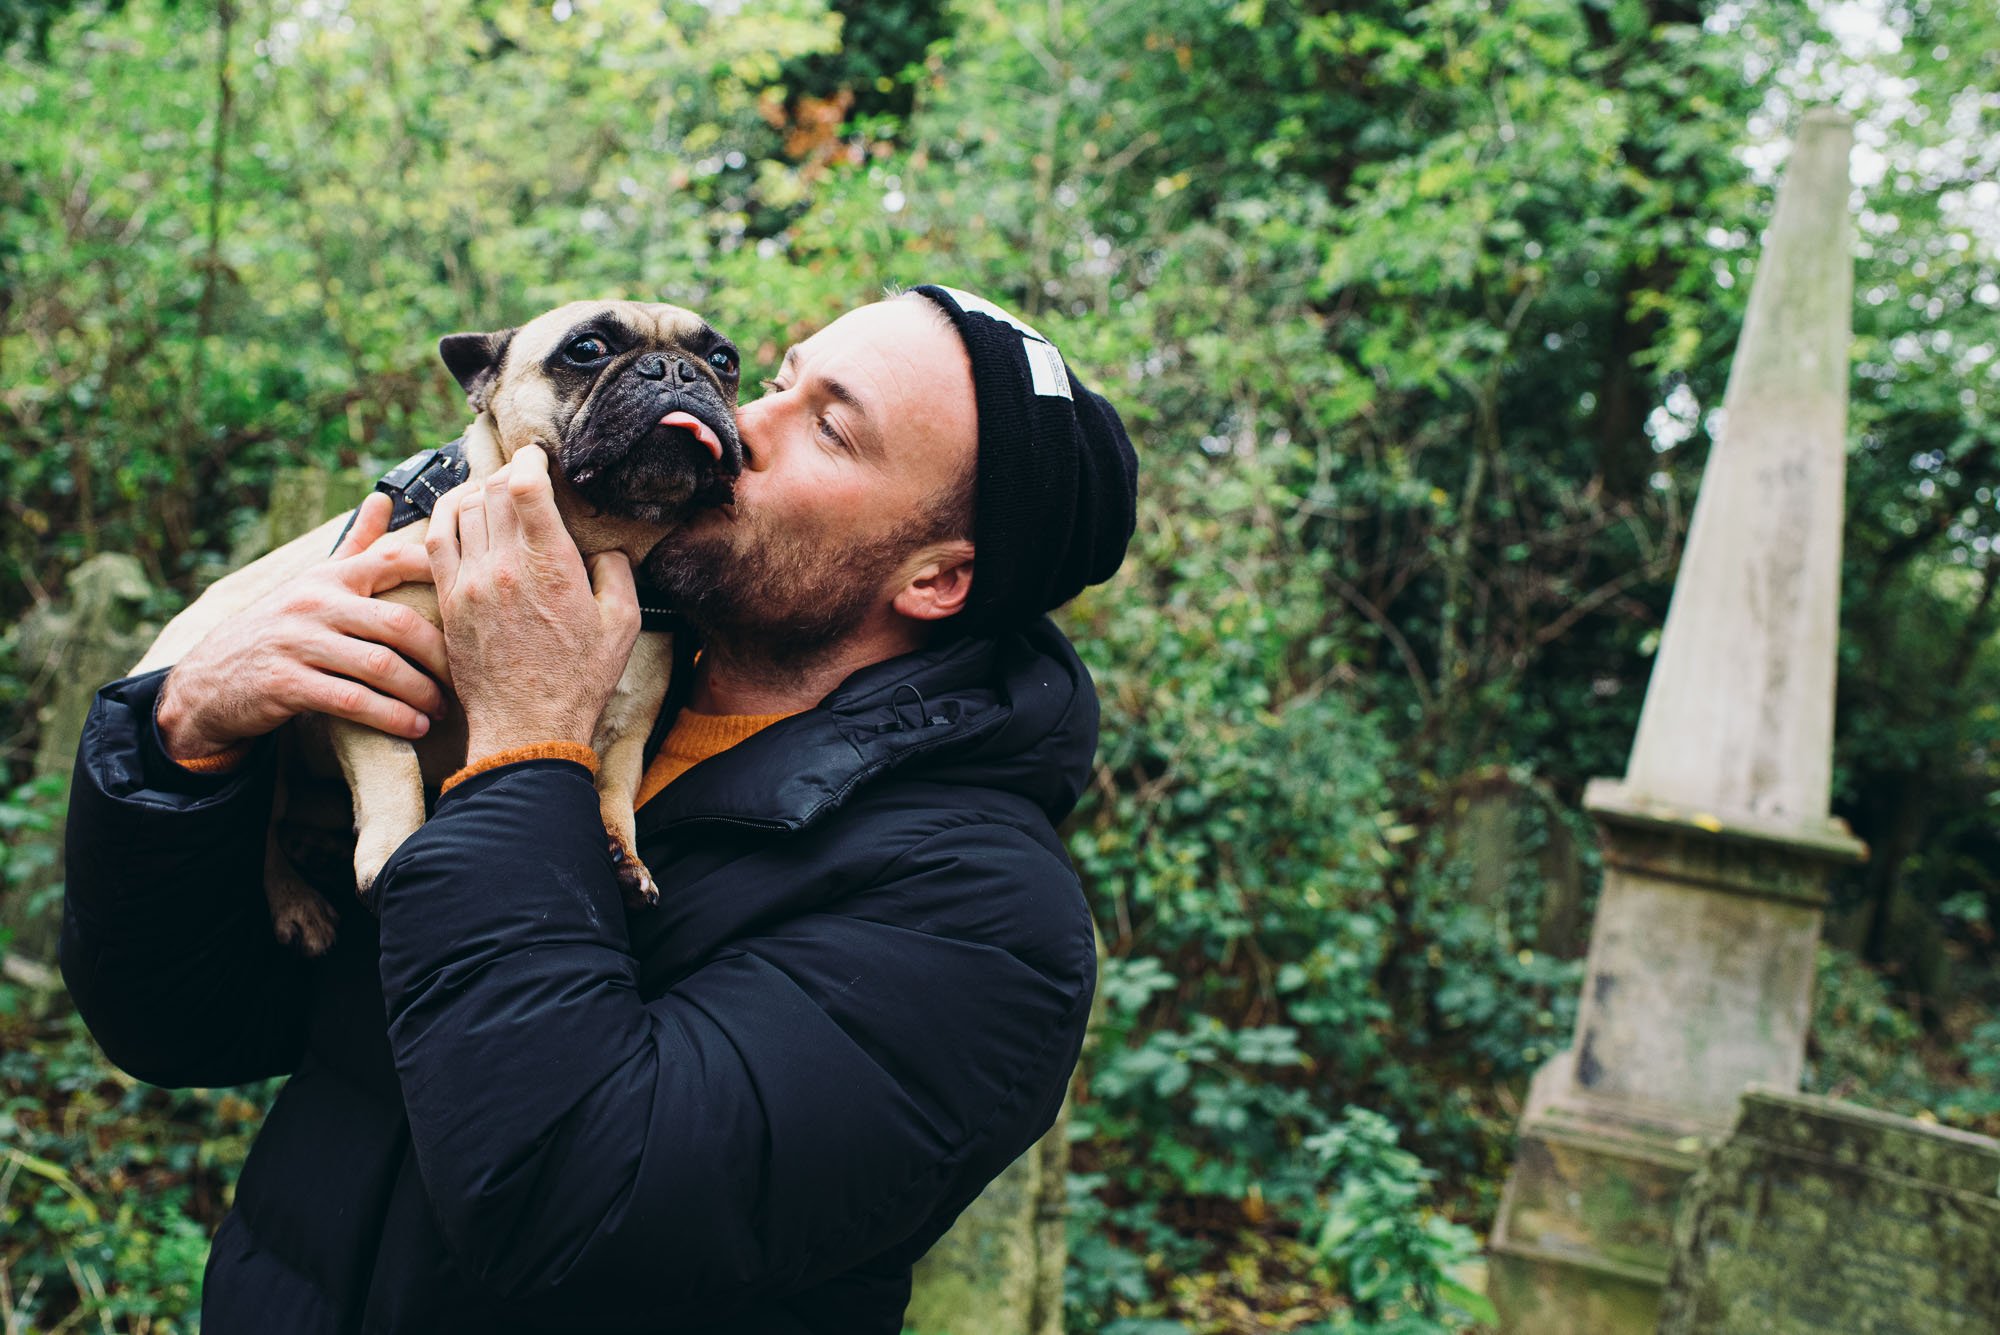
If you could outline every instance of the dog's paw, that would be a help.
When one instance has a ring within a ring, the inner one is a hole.
[[[635,854],[629,852],[615,836],[609,839],[610,854],[626,905],[632,909],[657,907],[660,896],[657,886],[645,865]]]
[[[403,840],[403,834],[393,838],[371,837],[365,833],[357,836],[353,867],[357,896],[362,903],[374,909],[374,892],[382,870]]]
[[[292,896],[273,910],[274,932],[278,941],[309,958],[317,958],[331,948],[337,933],[337,918],[331,906],[317,893]]]

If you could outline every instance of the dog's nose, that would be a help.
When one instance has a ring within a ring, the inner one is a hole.
[[[665,379],[666,369],[664,358],[658,354],[652,354],[641,359],[635,366],[636,372],[643,377],[654,380]]]
[[[679,379],[686,383],[694,383],[698,378],[698,373],[692,364],[686,361],[677,359],[676,363]]]

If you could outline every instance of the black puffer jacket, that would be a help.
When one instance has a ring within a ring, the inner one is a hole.
[[[256,1143],[209,1261],[204,1333],[580,1331],[897,1332],[914,1262],[990,1179],[1051,1125],[1080,1046],[1095,973],[1091,927],[1077,881],[1053,830],[1087,779],[1098,721],[1093,687],[1066,640],[1045,621],[1023,633],[916,654],[864,669],[823,702],[696,767],[640,811],[640,850],[664,890],[658,910],[623,910],[585,770],[560,760],[505,766],[455,788],[385,869],[378,921],[347,905],[334,951],[308,964],[275,946],[259,884],[271,757],[228,779],[189,777],[165,759],[150,721],[160,677],[129,678],[102,691],[85,730],[71,808],[63,970],[83,1015],[114,1062],[155,1084],[215,1086],[292,1073]]]

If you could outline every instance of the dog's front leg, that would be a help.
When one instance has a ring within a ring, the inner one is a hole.
[[[422,770],[416,749],[408,742],[346,719],[327,718],[326,723],[331,743],[352,796],[356,841],[354,861],[356,891],[363,901],[370,900],[378,874],[399,845],[423,825],[426,815]]]
[[[595,783],[600,802],[600,810],[627,903],[635,907],[656,905],[659,897],[658,889],[636,851],[634,801],[643,774],[645,745],[667,689],[672,663],[672,636],[662,633],[641,633],[624,672],[599,721],[592,742],[600,761]]]

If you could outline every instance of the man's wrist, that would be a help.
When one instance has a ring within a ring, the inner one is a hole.
[[[469,747],[467,764],[445,780],[440,789],[441,794],[474,776],[506,765],[535,760],[562,760],[582,765],[594,776],[598,768],[599,760],[594,750],[585,743],[556,740],[483,751]]]
[[[595,727],[575,720],[546,718],[509,722],[503,727],[474,718],[468,720],[466,757],[469,764],[489,755],[528,746],[551,744],[573,744],[589,750]]]
[[[176,672],[169,671],[156,698],[154,723],[163,750],[170,760],[195,772],[210,772],[232,766],[248,751],[248,739],[215,739],[207,737],[195,726],[176,689]]]

